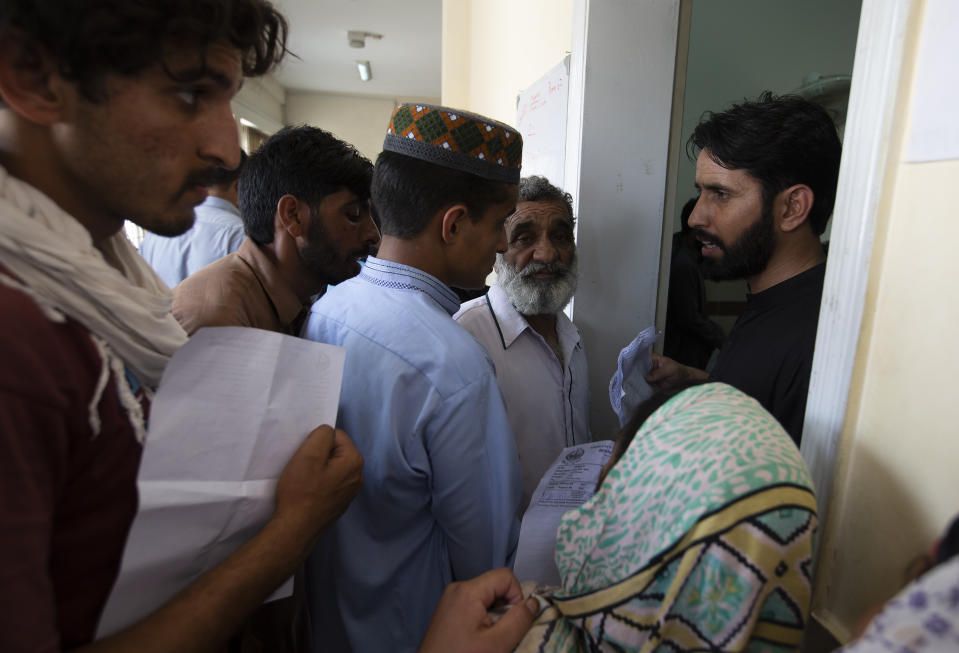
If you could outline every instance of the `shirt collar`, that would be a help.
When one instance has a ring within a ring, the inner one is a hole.
[[[487,297],[493,311],[503,339],[504,346],[508,348],[523,331],[530,327],[526,320],[513,306],[500,286],[494,283],[490,288]]]
[[[507,297],[501,286],[494,284],[488,292],[487,297],[494,314],[501,333],[504,345],[507,349],[527,328],[536,336],[542,338],[531,327],[525,317],[516,310]],[[564,354],[568,360],[573,348],[580,342],[580,335],[574,324],[561,311],[556,314],[556,324],[557,336]]]
[[[218,197],[209,194],[202,204],[204,207],[211,207],[226,211],[239,217],[240,215],[239,209],[232,203],[228,200]]]
[[[400,289],[417,290],[427,295],[444,309],[451,316],[458,311],[460,304],[458,296],[445,284],[435,277],[417,268],[402,264],[369,256],[359,276],[372,284]]]
[[[282,325],[289,327],[299,314],[304,310],[304,306],[282,278],[276,266],[254,241],[247,237],[241,244],[237,251],[237,255],[250,266],[266,292]]]

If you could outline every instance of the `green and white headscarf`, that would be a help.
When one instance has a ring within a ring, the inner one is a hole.
[[[557,533],[556,562],[564,585],[557,593],[539,597],[544,611],[518,649],[524,651],[788,651],[798,648],[806,622],[811,591],[812,536],[816,526],[816,503],[808,470],[790,437],[758,402],[726,384],[713,383],[692,387],[668,401],[648,418],[592,499],[564,516]]]

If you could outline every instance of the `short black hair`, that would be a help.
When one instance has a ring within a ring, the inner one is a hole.
[[[3,0],[0,4],[0,39],[7,39],[12,31],[24,36],[24,48],[39,46],[55,60],[60,75],[77,85],[83,96],[93,103],[104,99],[102,81],[108,75],[134,76],[156,63],[165,66],[166,58],[171,52],[194,48],[202,58],[207,47],[217,43],[228,43],[240,51],[244,76],[259,76],[269,71],[286,54],[287,21],[267,0]],[[203,77],[205,65],[201,65],[196,78]]]
[[[572,196],[549,182],[547,178],[540,176],[534,175],[520,178],[518,202],[552,202],[565,207],[571,222],[575,225],[575,218],[573,214]]]
[[[323,198],[344,188],[349,189],[363,201],[369,198],[373,164],[352,146],[324,130],[313,126],[302,125],[286,127],[275,133],[249,158],[240,176],[238,197],[246,234],[258,244],[273,242],[276,208],[281,197],[288,194],[307,204],[313,210],[317,209]]]
[[[371,190],[372,203],[381,222],[383,235],[404,239],[412,239],[422,233],[433,218],[440,210],[461,202],[467,206],[472,222],[478,222],[491,205],[508,200],[510,185],[506,182],[494,181],[394,152],[384,150],[378,157],[374,169]]]
[[[707,150],[710,157],[719,165],[728,169],[742,169],[762,183],[764,201],[767,206],[778,193],[795,184],[806,184],[814,193],[814,202],[807,219],[815,235],[823,234],[834,205],[841,153],[841,145],[835,124],[823,107],[795,95],[775,96],[767,90],[754,101],[745,101],[721,113],[706,112],[687,143],[687,151],[692,159],[698,150]]]

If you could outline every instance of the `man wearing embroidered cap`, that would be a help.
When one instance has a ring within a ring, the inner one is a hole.
[[[451,319],[460,302],[450,287],[481,288],[498,252],[506,251],[504,222],[516,207],[522,147],[517,131],[487,118],[432,105],[402,105],[395,110],[372,178],[372,201],[381,220],[382,238],[377,257],[370,257],[360,275],[333,288],[313,306],[302,335],[314,340],[344,346],[348,351],[337,426],[350,430],[365,458],[365,487],[341,520],[323,537],[307,564],[313,625],[328,650],[415,650],[427,628],[431,614],[446,585],[510,562],[517,538],[521,482],[515,444],[490,360],[481,345]]]

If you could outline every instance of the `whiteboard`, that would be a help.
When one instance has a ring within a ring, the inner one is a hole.
[[[553,185],[564,189],[567,110],[569,91],[569,55],[547,73],[521,93],[517,99],[517,128],[524,140],[522,168],[522,176],[538,175],[546,177]]]

